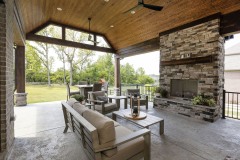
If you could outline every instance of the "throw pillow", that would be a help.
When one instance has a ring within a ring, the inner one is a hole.
[[[108,103],[108,98],[105,96],[97,96],[96,99],[100,101],[103,101],[105,104]]]

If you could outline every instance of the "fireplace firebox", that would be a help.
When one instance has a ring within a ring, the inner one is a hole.
[[[198,80],[192,79],[172,79],[171,81],[170,96],[175,97],[189,98],[190,99],[197,95],[198,93]]]

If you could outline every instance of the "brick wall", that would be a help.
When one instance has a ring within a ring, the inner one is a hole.
[[[1,110],[0,114],[1,124],[1,130],[0,134],[1,140],[1,155],[0,157],[1,159],[5,157],[10,149],[13,143],[14,137],[14,122],[9,120],[13,115],[14,117],[14,106],[13,102],[14,84],[14,63],[13,59],[14,54],[13,45],[13,22],[14,18],[13,9],[13,0],[7,0],[5,5],[1,4],[0,5],[0,69],[0,104]]]
[[[182,59],[186,58],[187,53],[191,55],[191,58],[198,57],[202,57],[211,55],[215,55],[212,63],[208,63],[188,64],[168,66],[160,66],[160,85],[166,89],[170,92],[170,87],[171,79],[198,79],[198,93],[204,93],[215,97],[217,103],[221,106],[222,99],[222,95],[224,79],[224,40],[219,33],[220,23],[220,19],[214,19],[209,21],[187,28],[168,34],[160,36],[160,57],[161,61],[169,61]]]

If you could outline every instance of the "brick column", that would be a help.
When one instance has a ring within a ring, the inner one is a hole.
[[[23,106],[27,105],[27,93],[25,93],[25,47],[23,46],[17,46],[15,53],[15,75],[16,87],[17,93],[15,93],[15,102],[16,106]]]
[[[14,56],[13,51],[14,53],[13,46],[13,23],[14,19],[13,6],[13,0],[7,0],[4,4],[0,3],[0,69],[0,125],[0,159],[5,159],[9,152],[13,143],[14,137],[14,108],[13,110],[14,105],[13,101],[14,85]]]

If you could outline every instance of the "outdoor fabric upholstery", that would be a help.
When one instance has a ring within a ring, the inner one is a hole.
[[[101,91],[102,87],[102,84],[100,83],[94,83],[93,86],[92,92],[93,90],[93,92],[97,91]]]
[[[104,154],[102,154],[102,158],[105,160],[119,160],[128,159],[135,155],[144,150],[144,141],[143,137],[140,137],[138,138],[123,144],[117,147],[117,153],[112,155],[113,156],[108,156]],[[120,137],[128,135],[128,134],[134,132],[122,126],[117,126],[116,128],[115,126],[116,137]]]
[[[101,145],[108,142],[116,140],[115,139],[115,129],[113,121],[111,121],[103,116],[99,114],[95,111],[91,110],[85,110],[87,111],[83,112],[83,117],[95,127],[97,128],[98,136]]]
[[[84,112],[89,109],[80,103],[74,103],[73,105],[73,109],[75,109],[81,116],[83,113]]]
[[[105,111],[108,111],[113,110],[117,108],[117,105],[114,103],[108,103],[104,104]],[[102,110],[102,105],[100,105],[96,104],[95,106],[95,110],[100,111]]]
[[[117,105],[114,103],[110,103],[108,102],[103,104],[104,109],[104,113],[102,109],[102,104],[97,102],[98,103],[94,102],[91,102],[95,104],[94,105],[95,110],[96,110],[101,113],[104,114],[110,113],[110,112],[118,110]],[[93,100],[97,100],[97,97],[105,96],[105,92],[103,91],[95,91],[97,92],[92,92],[88,93],[90,94],[90,101]]]
[[[73,107],[74,102],[75,103],[80,103],[74,98],[70,98],[67,102],[68,105],[72,107]]]
[[[98,91],[94,92],[91,92],[90,98],[94,100],[96,100],[96,97],[103,96],[105,96],[105,92],[103,91]]]

